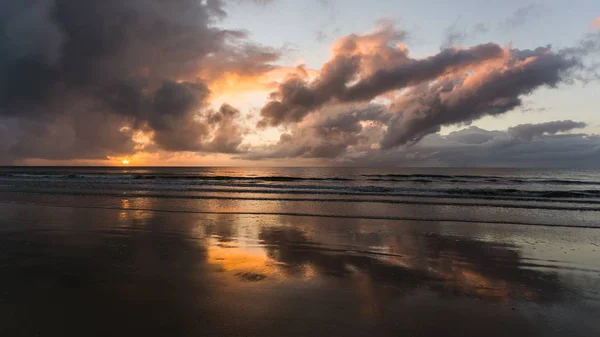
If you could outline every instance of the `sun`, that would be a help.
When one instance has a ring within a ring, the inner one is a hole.
[[[123,161],[122,159],[122,164],[125,165],[129,165],[130,161],[126,159],[124,159]]]

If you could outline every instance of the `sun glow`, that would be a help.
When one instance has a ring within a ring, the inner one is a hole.
[[[129,165],[130,161],[126,159],[124,159],[123,161],[122,159],[122,164],[125,165]]]

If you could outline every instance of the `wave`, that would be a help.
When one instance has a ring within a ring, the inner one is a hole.
[[[297,212],[274,212],[224,211],[175,210],[173,209],[147,208],[131,208],[104,206],[61,205],[29,202],[10,202],[10,204],[62,208],[98,209],[109,210],[115,210],[131,212],[146,212],[169,213],[198,214],[237,215],[254,215],[277,216],[310,217],[327,218],[350,219],[383,220],[406,221],[439,222],[464,223],[495,224],[517,225],[530,226],[553,227],[581,228],[592,229],[598,228],[598,226],[565,224],[556,224],[516,221],[499,221],[472,219],[441,218],[415,217],[387,216],[352,215],[332,214],[303,213]],[[1,201],[0,203],[7,203]]]
[[[442,193],[450,195],[456,194],[460,195],[483,196],[502,196],[527,197],[550,198],[595,198],[600,197],[600,190],[572,190],[568,191],[560,190],[540,190],[542,191],[532,190],[506,189],[463,189],[457,188],[455,189],[438,190]]]
[[[396,204],[425,205],[452,206],[477,207],[488,207],[507,208],[530,209],[560,210],[577,211],[600,211],[600,207],[576,205],[571,206],[540,204],[518,204],[479,202],[470,201],[466,202],[461,202],[438,200],[429,201],[422,199],[417,200],[387,199],[327,198],[318,198],[314,197],[306,198],[276,197],[277,198],[263,197],[246,197],[230,195],[219,196],[215,195],[164,194],[160,193],[134,192],[108,192],[92,191],[88,192],[76,191],[62,191],[42,190],[28,191],[24,190],[18,191],[10,191],[11,193],[22,194],[58,195],[83,197],[87,196],[92,197],[144,198],[169,199],[208,200],[229,200],[252,201],[299,202],[314,202],[319,203],[330,202],[353,203],[373,203]]]
[[[253,177],[245,176],[214,176],[192,175],[135,175],[132,179],[155,180],[153,179],[176,180],[202,180],[225,181],[264,181],[283,182],[306,181],[351,181],[354,179],[335,177],[302,177],[280,176],[251,176]]]
[[[562,179],[535,177],[525,177],[486,175],[455,175],[433,174],[364,174],[353,176],[329,177],[272,175],[258,176],[239,176],[172,173],[167,174],[157,173],[139,173],[105,172],[67,173],[59,171],[42,171],[10,172],[0,172],[0,178],[45,179],[86,180],[96,179],[101,180],[128,180],[185,181],[214,181],[233,182],[237,181],[260,182],[307,182],[311,181],[320,182],[362,182],[401,183],[405,182],[426,184],[441,183],[464,184],[475,184],[486,183],[494,185],[529,185],[533,184],[544,185],[573,185],[596,186],[600,185],[600,181],[575,179]]]
[[[526,226],[556,227],[579,228],[585,228],[594,229],[598,226],[583,225],[538,223],[534,222],[502,221],[443,218],[411,217],[391,216],[348,215],[336,214],[326,214],[291,212],[260,212],[238,211],[240,212],[216,211],[180,210],[153,208],[127,208],[121,207],[99,206],[63,205],[58,205],[41,203],[21,202],[10,202],[11,204],[48,207],[63,208],[97,209],[126,211],[135,212],[179,213],[188,214],[205,214],[228,215],[254,215],[277,216],[310,217],[327,218],[350,219],[383,220],[408,221],[439,222],[466,223],[493,224],[521,225]]]
[[[22,181],[17,184],[12,184],[11,188],[57,188],[88,189],[92,188],[116,190],[139,191],[209,192],[236,193],[302,194],[358,195],[422,197],[467,198],[482,198],[516,200],[547,199],[600,199],[600,189],[525,189],[494,187],[465,188],[457,187],[442,188],[437,186],[433,188],[404,186],[405,187],[391,186],[345,184],[293,184],[294,181],[277,180],[278,184],[272,184],[268,182],[242,180],[232,181],[218,179],[214,180],[142,179],[115,179],[108,182],[101,180],[87,180],[83,182],[57,181],[53,180],[41,181]],[[264,177],[255,177],[261,179]]]
[[[229,181],[261,181],[284,182],[307,181],[351,181],[354,179],[339,177],[303,177],[281,176],[229,176],[197,175],[165,174],[128,174],[110,173],[88,174],[69,174],[46,172],[32,172],[28,173],[0,173],[0,177],[15,178],[45,178],[68,179],[123,179],[146,180],[190,180]]]
[[[55,171],[48,170],[0,171],[0,191],[87,191],[134,193],[147,193],[155,195],[174,193],[186,194],[190,197],[210,197],[202,193],[218,194],[222,198],[256,197],[257,195],[287,198],[294,196],[314,200],[326,198],[338,200],[349,200],[353,198],[358,202],[367,202],[371,199],[380,202],[393,198],[430,199],[450,199],[483,201],[559,203],[589,205],[600,204],[600,190],[592,187],[600,182],[585,180],[565,179],[573,176],[519,177],[515,176],[448,174],[342,174],[338,177],[315,174],[304,176],[280,174],[238,175],[230,175],[230,171],[203,171],[196,174],[192,171],[108,171]]]
[[[426,174],[363,174],[367,181],[398,182],[402,182],[407,181],[428,183],[439,182],[462,183],[473,183],[482,182],[502,184],[542,184],[565,185],[600,185],[600,181],[579,180],[575,179],[571,180],[567,179],[552,179],[537,177],[520,178],[508,176],[494,176],[472,175],[448,175]]]

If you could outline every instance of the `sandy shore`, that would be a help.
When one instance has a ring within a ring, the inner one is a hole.
[[[31,205],[0,203],[0,336],[398,336],[402,335],[489,336],[597,336],[600,332],[600,229],[469,223],[373,220],[266,215],[200,214]]]

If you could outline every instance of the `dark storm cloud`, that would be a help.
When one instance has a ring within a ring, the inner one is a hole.
[[[206,126],[202,123],[197,122],[193,113],[195,108],[199,108],[208,95],[208,88],[203,84],[192,83],[184,82],[180,83],[172,82],[165,82],[155,93],[152,102],[152,107],[146,111],[151,113],[145,117],[149,126],[155,133],[154,139],[156,143],[164,149],[170,151],[201,151],[201,140],[207,132]]]
[[[28,0],[24,1],[3,1],[0,5],[0,117],[0,126],[9,127],[10,144],[2,150],[15,158],[103,158],[114,153],[130,153],[132,149],[129,132],[136,129],[154,132],[156,145],[161,148],[176,151],[219,151],[223,145],[231,153],[233,144],[239,144],[236,133],[232,143],[210,146],[206,143],[220,127],[211,125],[200,117],[208,115],[207,100],[210,94],[206,84],[227,71],[243,74],[259,74],[273,68],[268,63],[278,59],[279,52],[247,42],[243,32],[215,28],[214,22],[226,15],[223,1],[211,0],[204,2],[193,0],[128,0],[83,1],[75,0]],[[120,131],[122,126],[129,126],[128,131]]]
[[[24,158],[34,158],[66,160],[75,158],[80,159],[92,159],[103,158],[133,152],[135,144],[131,140],[131,131],[120,130],[122,119],[115,115],[105,114],[90,102],[77,99],[76,102],[69,102],[70,109],[59,115],[44,115],[33,118],[25,118],[13,117],[0,119],[0,129],[2,146],[0,146],[0,163],[9,164],[14,160]]]
[[[261,111],[262,119],[259,125],[264,126],[270,125],[275,126],[288,122],[297,122],[303,119],[310,112],[333,100],[340,102],[351,102],[368,101],[387,92],[404,88],[425,81],[434,79],[450,71],[474,65],[492,59],[502,57],[503,53],[502,48],[494,44],[484,44],[462,50],[456,49],[447,49],[438,54],[421,60],[406,58],[400,65],[385,69],[379,69],[367,76],[360,78],[355,84],[348,86],[349,82],[358,77],[362,60],[361,56],[347,52],[356,48],[351,39],[331,61],[325,64],[318,79],[312,83],[297,79],[291,79],[281,84],[277,92],[273,94],[274,100],[270,101]]]
[[[177,82],[165,81],[154,93],[152,97],[146,97],[130,86],[126,85],[117,88],[112,92],[106,95],[104,101],[109,103],[112,111],[128,116],[133,113],[133,117],[142,122],[138,127],[142,129],[147,128],[153,132],[156,145],[165,150],[177,152],[183,151],[231,153],[238,152],[238,147],[242,144],[244,130],[239,124],[240,111],[228,105],[224,105],[216,112],[206,107],[206,101],[210,93],[208,88],[203,82]]]
[[[243,140],[243,135],[245,131],[240,125],[237,120],[240,115],[239,111],[228,105],[224,105],[217,111],[208,111],[203,114],[201,120],[196,120],[186,115],[179,117],[169,118],[163,122],[160,128],[155,128],[155,140],[164,150],[177,152],[184,151],[226,153],[237,153],[241,151],[240,146]],[[176,132],[177,136],[173,136]]]

